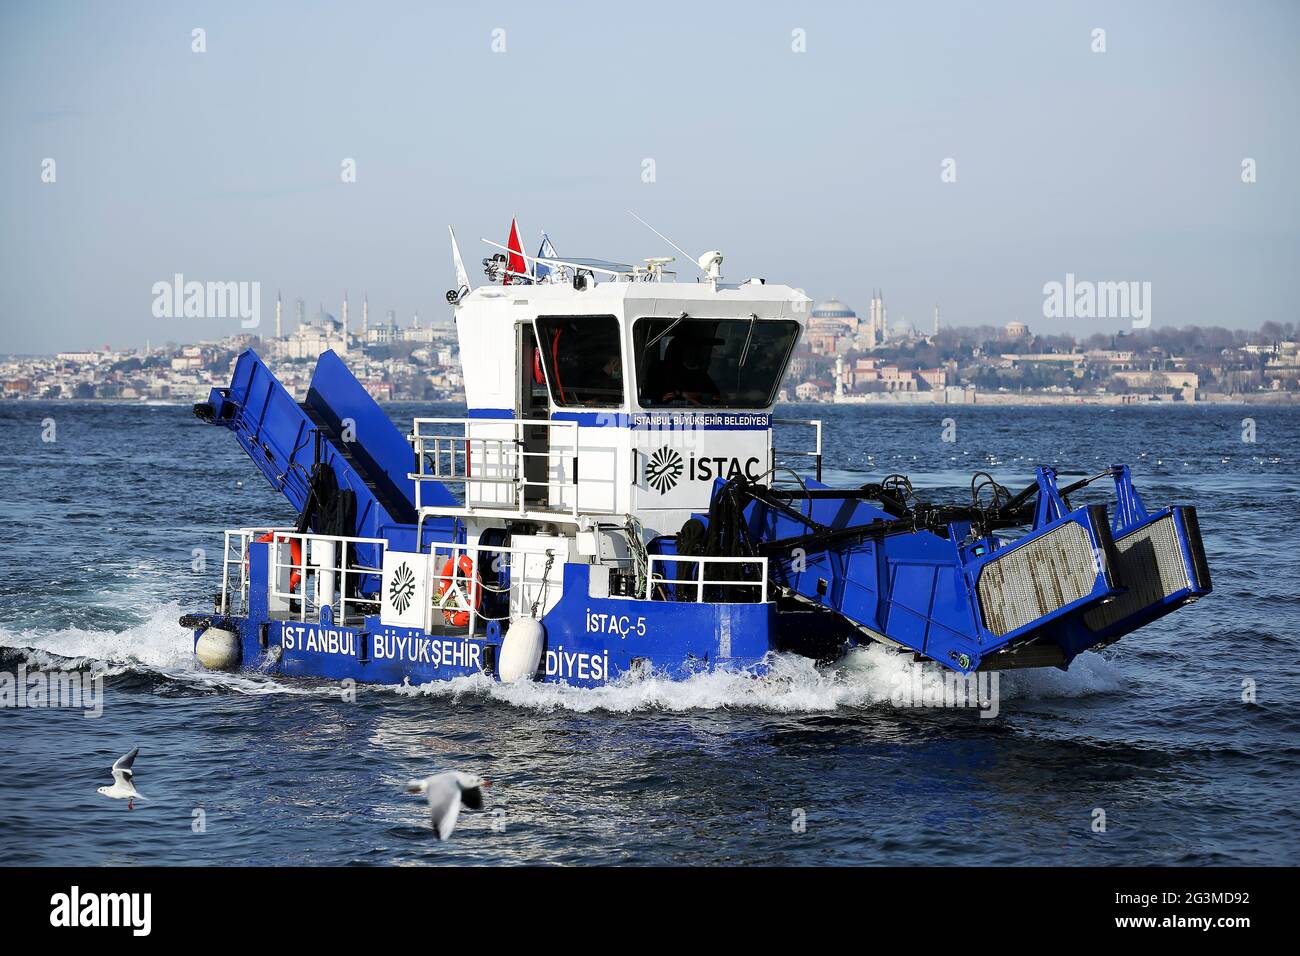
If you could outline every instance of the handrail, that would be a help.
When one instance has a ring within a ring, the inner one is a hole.
[[[268,596],[285,601],[299,601],[298,620],[308,621],[309,608],[319,614],[316,584],[321,574],[336,574],[330,606],[337,610],[336,623],[345,623],[349,609],[355,614],[357,605],[379,607],[379,598],[348,597],[347,588],[350,575],[382,575],[382,551],[387,545],[385,539],[299,533],[292,527],[276,528],[259,527],[225,530],[221,614],[231,614],[230,587],[232,563],[239,565],[241,613],[247,610],[248,567],[247,562],[248,546],[257,538],[269,533],[275,534],[268,571]],[[541,550],[500,545],[436,543],[431,546],[427,568],[426,592],[430,597],[429,611],[468,611],[469,618],[465,633],[474,633],[481,615],[474,600],[466,601],[460,587],[450,586],[442,593],[436,585],[442,578],[440,557],[450,557],[453,568],[451,584],[458,584],[461,578],[458,567],[461,554],[471,556],[481,588],[492,591],[492,586],[481,584],[480,568],[484,555],[507,555],[510,559],[503,569],[508,574],[508,600],[519,603],[513,613],[528,613],[532,597],[545,604],[547,590],[561,579],[563,570],[530,577],[526,563],[515,560],[518,555],[534,556],[543,561],[550,557],[555,568],[563,568],[562,548]],[[382,550],[378,568],[345,560],[347,545],[376,546]],[[334,560],[325,565],[312,563],[312,542],[335,544]],[[280,590],[281,579],[295,571],[301,576],[295,589]],[[302,545],[299,562],[293,561],[290,543],[297,539]],[[527,590],[531,586],[541,594],[530,595]]]
[[[272,532],[295,532],[295,527],[247,527],[238,529],[229,529],[224,531],[223,547],[223,561],[220,614],[230,614],[229,589],[229,571],[232,560],[232,535],[237,544],[233,560],[240,566],[240,611],[247,611],[248,583],[247,549],[250,540]]]
[[[408,437],[416,456],[417,470],[407,475],[415,483],[416,509],[418,513],[508,513],[525,517],[529,512],[529,488],[546,488],[547,503],[539,511],[578,517],[579,427],[575,420],[434,418],[414,418],[412,432]],[[461,509],[436,506],[430,509],[422,503],[421,490],[424,481],[455,482],[464,485],[464,501]],[[572,445],[558,449],[549,446],[543,451],[527,451],[522,430],[531,427],[568,430]],[[504,486],[513,490],[513,502],[502,503],[505,507],[474,501],[473,486]],[[510,426],[510,437],[471,435],[471,426]],[[542,481],[528,478],[526,464],[530,459],[543,461],[546,475]],[[459,434],[425,434],[423,426],[460,426]],[[481,473],[490,467],[500,470],[499,474],[471,474],[476,461]],[[570,506],[550,504],[556,497],[562,503],[567,492],[570,499]],[[567,468],[569,479],[551,477],[552,469],[563,477]],[[447,469],[442,468],[445,456],[448,463]],[[433,471],[427,469],[431,457]],[[458,459],[464,466],[457,470]]]
[[[347,597],[349,575],[382,575],[383,552],[387,545],[386,539],[291,532],[276,532],[272,544],[279,546],[272,549],[268,595],[282,600],[297,600],[299,604],[299,619],[306,622],[309,603],[313,604],[318,616],[320,608],[337,604],[336,623],[346,622],[348,603],[376,608],[381,604],[377,598]],[[348,562],[348,545],[370,546],[379,548],[378,568]],[[299,572],[299,590],[280,591],[281,571]],[[334,545],[329,564],[316,563],[317,543]],[[291,544],[295,539],[301,543],[298,563],[293,561],[290,547],[288,561],[281,560],[285,544]],[[314,600],[308,601],[308,573],[315,579]],[[328,601],[321,601],[322,594],[328,595]]]
[[[737,588],[741,587],[760,588],[760,600],[753,602],[718,602],[723,603],[765,603],[768,589],[768,557],[667,555],[649,554],[647,564],[645,600],[654,600],[653,589],[656,584],[695,584],[695,603],[703,603],[704,587],[708,585]],[[759,582],[722,579],[704,579],[704,565],[713,563],[726,564],[757,565],[761,567],[761,578]],[[654,566],[656,562],[662,563],[675,562],[695,563],[697,570],[696,577],[686,579],[655,577]]]
[[[815,447],[814,451],[782,450],[775,447],[775,429],[769,430],[769,450],[770,466],[775,469],[778,455],[785,456],[810,457],[815,458],[815,479],[820,482],[822,478],[823,446],[822,439],[822,420],[816,420],[772,418],[771,425],[785,425],[813,427],[815,431]]]
[[[426,568],[426,592],[430,598],[429,614],[467,612],[466,634],[475,634],[479,620],[503,620],[531,612],[526,589],[531,583],[538,592],[534,599],[544,614],[547,595],[552,583],[552,567],[563,567],[562,551],[551,548],[544,550],[509,546],[434,542],[431,547]],[[484,591],[506,594],[508,606],[518,600],[518,607],[509,607],[505,618],[493,618],[481,613],[473,594]],[[482,582],[482,562],[484,554],[510,556],[506,567],[495,567],[498,574],[504,570],[509,582],[504,590]],[[528,576],[526,559],[517,575],[517,555],[531,556],[550,562],[544,575],[532,578]],[[458,568],[461,555],[469,555],[474,565],[474,582],[466,582],[470,599],[466,600],[461,584],[465,579]],[[438,558],[445,553],[452,568],[450,575],[445,579]],[[449,582],[444,592],[439,586],[444,579]],[[433,622],[426,620],[426,629]],[[562,569],[557,577],[562,581]]]
[[[347,596],[349,575],[382,575],[382,554],[387,545],[386,539],[302,533],[291,527],[257,527],[225,530],[221,598],[221,613],[230,614],[230,595],[231,563],[238,563],[240,583],[239,594],[240,610],[247,611],[249,579],[248,550],[254,539],[273,533],[270,563],[268,567],[268,597],[299,602],[299,620],[306,621],[309,604],[319,613],[322,588],[329,596],[328,605],[337,608],[337,622],[345,621],[350,604],[355,614],[357,605],[377,607],[380,603],[377,599]],[[348,545],[378,547],[380,567],[370,567],[346,560]],[[333,558],[328,564],[312,563],[313,542],[333,545]],[[279,589],[282,572],[299,573],[298,589]],[[301,545],[299,561],[293,562],[291,544],[296,539]],[[316,589],[308,589],[309,578],[316,584]]]

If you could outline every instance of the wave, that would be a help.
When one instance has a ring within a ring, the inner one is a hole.
[[[565,685],[530,683],[503,684],[481,675],[387,689],[401,695],[458,698],[469,696],[487,698],[520,707],[544,710],[623,713],[649,710],[676,711],[750,709],[784,713],[831,712],[842,708],[895,707],[900,687],[908,687],[914,673],[911,658],[881,646],[857,648],[833,665],[819,666],[807,658],[786,654],[773,656],[769,669],[761,677],[738,671],[703,672],[679,681],[660,674],[626,674],[602,688],[577,688]],[[1125,684],[1114,663],[1090,651],[1077,658],[1069,671],[1045,670],[1007,672],[999,674],[998,700],[1078,697],[1119,692]],[[942,696],[944,672],[935,664],[919,669],[920,700]]]
[[[736,671],[702,672],[680,681],[657,672],[626,674],[606,686],[589,689],[546,683],[502,684],[482,674],[417,685],[386,686],[379,690],[400,695],[455,699],[468,696],[523,708],[614,713],[655,710],[669,712],[746,709],[783,713],[831,712],[842,708],[897,707],[900,688],[916,689],[919,700],[941,698],[946,671],[933,664],[917,669],[909,657],[880,646],[857,648],[833,665],[818,665],[810,659],[790,654],[774,655],[762,676]],[[133,672],[193,686],[254,695],[268,694],[337,695],[340,684],[331,681],[286,679],[252,672],[224,673],[206,671],[193,659],[190,633],[176,623],[182,608],[173,603],[157,605],[142,622],[121,630],[70,628],[15,632],[0,627],[0,647],[19,653],[30,667],[89,670],[107,677]],[[999,673],[998,700],[1068,698],[1119,692],[1125,684],[1116,665],[1091,651],[1076,659],[1068,672],[1051,669]]]
[[[143,622],[120,630],[105,630],[74,627],[55,629],[31,629],[18,632],[0,626],[0,646],[29,652],[33,663],[48,663],[56,656],[63,667],[90,668],[99,665],[121,665],[132,668],[142,667],[154,670],[183,669],[192,665],[192,643],[188,632],[177,623],[182,611],[179,604],[161,604],[154,607]]]
[[[216,689],[252,695],[279,693],[312,695],[322,693],[318,686],[280,681],[254,672],[223,673],[204,670],[193,657],[192,633],[177,623],[183,609],[176,603],[157,604],[140,623],[120,630],[105,630],[74,627],[55,629],[34,629],[16,632],[0,626],[0,648],[16,654],[28,668],[46,670],[82,670],[107,678],[135,674],[196,687],[209,691]]]

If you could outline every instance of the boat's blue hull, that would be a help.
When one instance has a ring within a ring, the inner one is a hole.
[[[544,616],[545,644],[537,679],[585,687],[600,686],[628,672],[652,670],[675,679],[715,667],[760,671],[768,653],[788,646],[781,641],[775,604],[675,603],[586,596],[586,566],[567,565],[565,596]],[[381,624],[377,616],[367,618],[362,627],[270,619],[258,613],[256,596],[249,616],[223,618],[212,623],[238,633],[242,668],[288,675],[381,684],[424,683],[480,674],[494,676],[504,633],[494,621],[483,635],[439,634]]]

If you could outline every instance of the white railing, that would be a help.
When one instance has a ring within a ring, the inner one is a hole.
[[[431,624],[463,628],[466,634],[476,634],[479,620],[507,620],[522,616],[542,616],[558,599],[561,593],[566,550],[557,538],[557,548],[543,550],[496,545],[432,544],[427,568],[426,593],[430,595],[430,619],[426,621],[425,631],[429,631]],[[507,594],[505,614],[485,614],[479,609],[482,602],[490,594]],[[508,581],[505,587],[484,582],[482,561],[486,555],[491,564],[491,579]],[[459,565],[464,555],[473,561],[473,582],[462,574]],[[456,624],[455,616],[465,614],[464,624]]]
[[[416,418],[410,438],[419,470],[407,476],[415,482],[416,510],[448,514],[508,514],[523,516],[532,511],[578,515],[578,422],[565,420]],[[427,507],[422,503],[421,488],[424,481],[462,484],[464,493],[462,508]],[[526,451],[525,429],[548,428],[545,451]],[[471,434],[471,427],[486,431],[495,428],[510,429],[508,437]],[[542,478],[528,478],[529,462],[541,462]],[[442,429],[459,426],[458,434],[429,433],[428,429]],[[543,489],[542,502],[530,502],[531,489]],[[556,442],[557,430],[566,430],[567,445]],[[503,500],[494,500],[490,493],[499,488],[506,492]]]
[[[669,584],[676,585],[694,585],[695,592],[694,603],[704,602],[704,590],[706,586],[718,586],[724,588],[739,588],[760,589],[757,601],[724,601],[716,603],[765,603],[768,587],[768,561],[766,557],[664,555],[649,554],[647,566],[646,600],[654,600],[654,590],[657,585]],[[704,577],[705,566],[710,564],[733,564],[759,566],[761,570],[760,580],[752,581],[729,579],[708,579]],[[694,563],[695,575],[690,578],[666,578],[655,574],[655,563]]]
[[[277,532],[293,533],[295,528],[278,528],[262,527],[254,528],[231,529],[224,532],[223,561],[220,613],[224,615],[232,613],[232,606],[230,600],[230,582],[232,565],[237,568],[239,581],[238,602],[233,609],[234,613],[248,613],[248,546],[253,540],[267,534]]]
[[[336,622],[343,623],[350,614],[354,619],[378,610],[380,600],[348,595],[349,583],[362,575],[382,576],[382,552],[386,545],[385,539],[348,537],[299,533],[293,528],[260,528],[229,529],[225,532],[221,596],[221,614],[232,614],[231,588],[232,570],[238,574],[238,601],[233,606],[234,613],[247,613],[249,582],[248,547],[259,538],[271,535],[268,592],[268,603],[278,603],[282,615],[291,602],[299,602],[298,611],[288,611],[302,621],[318,619],[321,607],[327,604],[334,609]],[[379,548],[379,568],[362,565],[347,559],[349,545],[374,546]],[[293,559],[294,541],[298,544],[298,561]]]
[[[274,535],[270,547],[268,601],[281,609],[271,615],[279,619],[317,620],[324,603],[332,607],[336,624],[379,612],[380,598],[348,596],[349,583],[364,574],[382,578],[384,539],[300,534],[293,528],[257,527],[225,531],[220,614],[247,613],[249,581],[248,547],[261,536]],[[433,544],[429,555],[426,586],[433,623],[445,623],[443,612],[467,612],[466,633],[475,633],[480,621],[497,619],[481,613],[473,594],[508,593],[506,612],[500,619],[531,615],[535,603],[539,617],[561,596],[566,549],[560,538],[555,549],[543,550],[494,545]],[[346,560],[347,545],[378,546],[377,568]],[[508,580],[505,589],[482,581],[482,559],[493,562],[491,578]],[[460,557],[467,556],[473,561],[475,581],[472,585],[458,571]],[[451,563],[447,589],[441,589],[442,571],[449,559]],[[298,560],[293,558],[293,542],[298,542]]]
[[[271,544],[270,581],[267,599],[283,603],[298,601],[297,617],[302,621],[317,620],[323,607],[333,607],[335,623],[342,624],[349,620],[348,609],[352,605],[355,620],[367,613],[378,613],[380,599],[348,596],[349,576],[355,579],[367,574],[382,577],[383,551],[387,544],[383,538],[366,538],[277,531]],[[377,567],[362,565],[348,559],[349,546],[378,547]],[[299,545],[297,560],[293,556],[295,542]]]
[[[776,468],[779,457],[812,457],[815,461],[815,477],[820,482],[822,478],[822,460],[823,452],[821,420],[783,419],[772,418],[771,423],[773,427],[769,432],[769,455],[770,467]],[[815,429],[815,446],[813,450],[794,450],[780,449],[775,446],[775,429],[776,425],[810,427]]]

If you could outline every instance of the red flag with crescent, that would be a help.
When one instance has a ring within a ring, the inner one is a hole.
[[[512,217],[509,239],[507,244],[508,248],[507,270],[515,275],[506,274],[503,284],[512,284],[516,276],[528,274],[528,270],[522,249],[522,243],[516,219]]]

